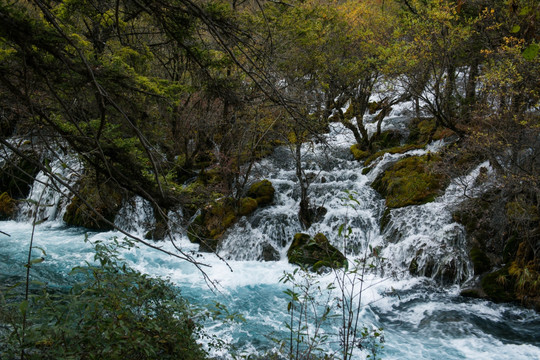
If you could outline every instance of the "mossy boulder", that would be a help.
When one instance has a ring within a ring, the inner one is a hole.
[[[252,213],[257,209],[258,205],[258,204],[257,200],[250,197],[240,198],[238,210],[238,215],[243,216],[244,216],[248,215]]]
[[[12,218],[15,210],[15,201],[11,198],[7,192],[3,192],[0,196],[0,220],[6,220]]]
[[[409,125],[409,136],[406,143],[413,144],[426,144],[433,140],[438,140],[450,137],[450,136],[455,135],[453,131],[442,126],[440,126],[434,118],[416,118],[411,121]]]
[[[377,151],[381,150],[400,146],[403,136],[399,131],[393,130],[386,130],[375,136],[371,140],[371,148],[373,151]]]
[[[369,151],[363,150],[359,144],[355,144],[350,147],[350,150],[354,158],[359,161],[364,160],[369,157],[370,153]]]
[[[226,230],[236,223],[239,217],[249,215],[255,211],[261,204],[265,204],[269,202],[267,185],[263,184],[257,191],[249,193],[252,195],[261,195],[259,198],[261,203],[256,199],[252,197],[244,197],[237,201],[231,198],[224,198],[214,201],[209,205],[207,205],[188,227],[188,238],[193,242],[201,245],[200,250],[211,252],[216,251],[220,241]],[[273,186],[272,189],[272,195],[270,199],[273,199]],[[265,189],[265,192],[260,189]]]
[[[275,190],[270,181],[265,179],[257,182],[253,183],[248,190],[246,195],[256,200],[259,206],[263,206],[272,203],[274,198]]]
[[[515,284],[511,276],[509,276],[508,267],[503,268],[488,274],[483,277],[481,281],[481,285],[482,289],[490,300],[498,303],[503,302],[511,302],[516,300],[514,289]]]
[[[94,230],[101,231],[107,231],[113,228],[108,222],[113,222],[116,215],[122,206],[123,200],[126,194],[118,187],[111,183],[100,183],[92,176],[86,176],[81,179],[78,192],[92,208],[100,214],[105,220],[101,219],[101,217],[95,214],[79,197],[75,196],[67,207],[63,219],[66,224],[73,226],[83,227]]]
[[[297,233],[294,237],[293,241],[287,252],[289,263],[295,264],[306,267],[313,271],[318,271],[324,267],[335,268],[346,267],[347,261],[345,257],[338,249],[331,245],[325,235],[321,233],[316,234],[313,238],[310,235],[302,233]]]
[[[223,234],[237,219],[235,209],[230,199],[224,199],[215,202],[203,209],[200,215],[196,217],[194,221],[190,224],[188,234],[189,239],[193,242],[201,244],[200,251],[216,251],[219,240]]]
[[[473,247],[470,252],[470,257],[473,264],[475,274],[477,275],[485,273],[491,269],[491,262],[489,258],[482,250],[477,247]]]
[[[384,172],[373,182],[372,187],[380,193],[386,198],[386,205],[390,208],[395,208],[426,203],[434,200],[434,199],[446,184],[444,176],[433,171],[431,165],[440,160],[436,155],[427,154],[423,156],[415,156],[402,159],[397,162]]]

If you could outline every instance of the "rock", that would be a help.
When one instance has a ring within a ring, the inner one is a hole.
[[[215,202],[205,208],[201,212],[188,227],[188,236],[191,242],[200,244],[200,251],[212,252],[216,250],[219,243],[219,240],[227,229],[236,222],[237,218],[234,206],[231,199],[222,199]]]
[[[446,183],[443,176],[430,170],[432,163],[439,160],[438,155],[428,155],[421,156],[414,156],[401,159],[384,172],[373,182],[372,187],[384,196],[386,200],[386,205],[390,208],[397,208],[412,205],[423,204],[434,200],[435,196],[439,193]]]
[[[252,213],[257,209],[258,205],[258,203],[256,199],[249,197],[245,197],[240,199],[238,210],[238,215],[243,216],[244,216],[248,215]]]
[[[0,170],[0,191],[5,192],[13,199],[24,199],[28,196],[35,177],[39,171],[39,168],[30,160],[39,161],[39,155],[29,152],[25,152],[25,155],[30,159],[15,157],[8,160]]]
[[[262,251],[261,255],[259,259],[261,259],[264,261],[279,261],[280,259],[280,255],[278,251],[270,244],[266,242],[262,244]]]
[[[491,300],[498,303],[503,302],[511,302],[517,300],[514,291],[514,283],[513,279],[509,276],[508,271],[508,266],[488,274],[483,277],[481,281],[481,285],[482,289],[488,297]]]
[[[275,190],[270,181],[268,180],[263,180],[253,183],[249,188],[247,193],[247,197],[254,198],[257,202],[259,206],[263,206],[272,203],[274,198]]]
[[[78,185],[80,195],[85,199],[88,204],[107,220],[106,222],[97,215],[79,198],[75,196],[67,207],[63,219],[68,225],[77,226],[99,231],[107,231],[113,228],[108,222],[113,222],[116,215],[120,209],[125,195],[118,187],[110,183],[104,183],[96,184],[96,180],[94,176],[86,175],[81,180]]]
[[[370,152],[362,149],[359,144],[355,144],[350,147],[350,150],[355,160],[359,161],[364,160],[370,155]]]
[[[487,256],[483,251],[476,247],[475,247],[471,249],[470,253],[470,257],[473,264],[474,269],[474,273],[477,275],[483,274],[491,269],[491,264],[490,260]]]
[[[309,234],[297,233],[294,237],[293,241],[287,252],[289,263],[295,264],[306,267],[313,271],[318,271],[323,267],[336,268],[345,267],[347,263],[345,256],[336,248],[330,244],[328,240],[324,234],[320,233],[316,234],[312,239]]]

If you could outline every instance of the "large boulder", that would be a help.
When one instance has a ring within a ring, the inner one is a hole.
[[[258,205],[262,206],[270,204],[274,198],[275,190],[272,184],[269,180],[264,180],[253,183],[248,190],[247,196],[256,200]]]
[[[384,172],[372,183],[372,187],[384,196],[386,200],[386,205],[390,208],[397,208],[412,205],[423,204],[432,201],[446,185],[446,180],[443,175],[434,172],[432,168],[433,164],[440,160],[437,155],[428,154],[423,156],[414,156],[401,159]]]
[[[302,233],[297,233],[294,237],[293,241],[287,252],[289,263],[296,264],[308,268],[313,271],[319,271],[322,267],[335,268],[345,267],[347,263],[346,257],[336,248],[330,244],[326,236],[321,233],[316,234],[313,238],[310,235]]]
[[[124,195],[123,191],[112,183],[102,183],[98,184],[94,176],[87,175],[80,180],[78,188],[79,193],[91,207],[90,209],[79,197],[75,196],[67,207],[63,219],[68,225],[77,226],[99,231],[107,231],[113,228],[108,222],[113,223],[116,215],[122,206]],[[107,220],[106,222],[91,209],[92,208]]]
[[[221,239],[228,228],[235,224],[240,217],[249,215],[255,211],[258,207],[269,204],[273,201],[275,190],[270,181],[266,180],[262,180],[251,185],[247,193],[247,196],[237,200],[230,198],[222,198],[213,202],[202,209],[200,213],[191,223],[188,228],[188,236],[191,242],[200,244],[200,251],[204,251],[211,252],[216,251]],[[275,255],[266,255],[270,258]]]

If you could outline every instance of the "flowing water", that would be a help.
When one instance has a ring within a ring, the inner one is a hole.
[[[252,179],[269,179],[276,189],[276,198],[273,204],[243,218],[227,232],[217,254],[199,254],[197,245],[191,244],[180,229],[175,233],[175,241],[185,251],[195,254],[197,260],[209,265],[205,270],[208,276],[218,284],[218,292],[209,288],[199,270],[192,265],[148,248],[135,248],[121,254],[130,265],[141,272],[169,278],[191,302],[202,306],[216,301],[226,305],[230,312],[242,314],[246,321],[237,323],[207,323],[207,332],[231,343],[241,353],[272,350],[276,346],[273,339],[286,339],[287,297],[283,292],[288,286],[279,282],[284,272],[291,272],[296,268],[286,262],[286,252],[294,234],[301,231],[326,234],[332,243],[353,259],[377,249],[381,256],[376,271],[366,276],[362,298],[361,323],[369,327],[383,327],[385,340],[381,356],[387,359],[540,359],[540,316],[532,311],[511,305],[500,305],[459,296],[460,286],[474,275],[467,256],[464,229],[451,218],[452,208],[462,200],[464,191],[480,192],[490,184],[475,185],[479,168],[464,178],[455,180],[434,203],[391,210],[389,224],[381,233],[380,222],[384,212],[384,201],[369,185],[377,175],[398,158],[437,150],[442,144],[434,143],[427,149],[404,154],[387,155],[366,175],[362,175],[362,167],[346,150],[353,142],[348,133],[339,125],[333,125],[325,143],[304,144],[303,162],[313,206],[326,208],[326,213],[308,230],[303,230],[297,216],[299,193],[291,152],[285,147],[278,148],[272,156],[258,163]],[[46,251],[45,261],[32,267],[32,278],[57,286],[70,285],[69,269],[93,259],[92,245],[84,240],[85,230],[66,227],[61,220],[66,201],[61,186],[49,193],[37,181],[29,197],[35,201],[46,199],[48,206],[39,210],[37,218],[49,220],[36,227],[35,244]],[[25,272],[24,264],[32,228],[30,224],[34,213],[31,201],[20,209],[17,221],[0,222],[0,229],[12,237],[0,235],[0,281],[12,284],[22,279]],[[125,203],[116,221],[123,229],[143,235],[152,224],[152,209],[139,198]],[[67,180],[78,169],[74,159],[71,165],[52,164]],[[402,128],[406,117],[397,112],[385,126]],[[271,247],[279,254],[280,261],[262,261],[264,249]],[[91,241],[117,236],[122,237],[120,233],[85,233]],[[334,281],[333,273],[319,275],[317,281],[324,285]],[[352,229],[348,237],[337,235],[342,224]],[[420,277],[412,277],[408,271],[414,259]],[[338,332],[330,323],[324,330],[329,336]],[[162,242],[163,249],[175,251],[170,243]],[[216,350],[214,355],[226,357],[226,353]]]

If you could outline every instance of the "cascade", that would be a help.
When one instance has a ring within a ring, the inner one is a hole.
[[[242,218],[226,235],[219,249],[220,255],[227,259],[240,260],[262,260],[269,245],[280,254],[281,259],[286,259],[286,252],[296,232],[307,232],[313,235],[321,231],[327,236],[332,244],[350,256],[359,256],[370,246],[381,250],[381,257],[392,260],[384,262],[384,269],[387,274],[401,277],[410,272],[430,277],[445,283],[461,283],[472,276],[472,269],[468,259],[465,232],[462,226],[454,222],[451,215],[452,208],[464,199],[462,190],[474,191],[472,184],[479,172],[480,166],[466,178],[454,180],[444,194],[431,203],[390,210],[391,221],[381,234],[380,221],[385,209],[384,201],[369,184],[383,171],[400,158],[436,152],[444,145],[443,141],[433,142],[423,150],[412,150],[403,154],[385,154],[367,175],[362,174],[363,166],[352,158],[348,149],[355,139],[341,124],[333,123],[324,143],[304,144],[302,148],[304,170],[311,182],[309,190],[310,197],[316,207],[323,206],[326,210],[324,216],[307,230],[303,229],[298,218],[299,192],[292,152],[286,147],[277,148],[273,155],[259,163],[255,169],[253,178],[268,178],[277,190],[274,204],[258,210],[250,216]],[[399,112],[384,123],[385,129],[402,129],[407,119]],[[341,225],[351,228],[352,232],[347,238],[337,236]]]
[[[47,175],[44,171],[40,171],[36,176],[28,197],[18,208],[16,216],[16,221],[33,221],[34,215],[37,222],[46,220],[51,221],[61,221],[72,196],[68,188]],[[79,159],[73,154],[65,154],[60,151],[52,152],[45,154],[45,158],[50,158],[54,159],[48,164],[50,171],[63,181],[72,187],[80,177],[83,167]],[[38,204],[37,214],[33,214]]]

